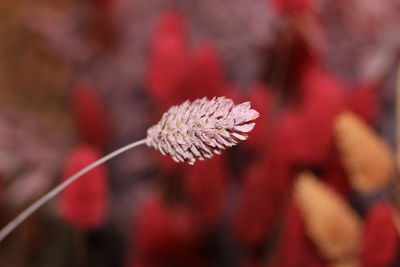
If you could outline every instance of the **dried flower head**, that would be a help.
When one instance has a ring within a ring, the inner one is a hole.
[[[391,152],[387,144],[361,119],[352,113],[346,112],[338,117],[335,124],[336,131],[335,135],[337,147],[343,157],[343,161],[348,172],[351,184],[357,190],[365,193],[374,192],[383,189],[388,185],[394,165],[394,161],[392,157]]]
[[[214,154],[220,154],[223,149],[236,145],[239,142],[247,139],[249,133],[255,126],[254,120],[259,116],[258,112],[250,108],[250,102],[245,102],[236,106],[232,100],[224,97],[215,97],[209,101],[207,98],[197,99],[192,102],[187,101],[180,105],[171,107],[157,124],[148,129],[146,141],[147,145],[155,148],[165,155],[169,155],[177,162],[186,162],[192,165],[198,159],[211,158]]]
[[[351,209],[344,199],[325,184],[317,179],[312,173],[301,173],[295,185],[295,191],[294,191],[296,203],[304,215],[304,220],[309,237],[313,240],[322,256],[326,259],[333,262],[347,262],[355,257],[360,243],[361,233],[361,222],[354,211]]]

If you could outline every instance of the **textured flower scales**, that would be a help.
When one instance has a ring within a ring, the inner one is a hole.
[[[158,150],[164,155],[169,155],[177,162],[186,162],[193,165],[197,158],[203,160],[206,158],[210,158],[215,154],[220,154],[225,148],[233,146],[239,142],[248,139],[248,134],[255,126],[254,121],[260,114],[250,107],[250,102],[245,102],[241,104],[235,105],[232,100],[224,97],[215,97],[210,100],[206,98],[197,99],[192,102],[187,101],[180,105],[171,107],[167,112],[163,114],[162,119],[156,124],[148,129],[146,142],[148,146],[153,147]]]

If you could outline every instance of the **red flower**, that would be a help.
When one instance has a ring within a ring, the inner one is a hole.
[[[61,193],[60,202],[60,209],[61,215],[67,222],[81,230],[90,230],[101,226],[105,219],[108,198],[107,173],[104,165],[97,167],[70,185]],[[82,169],[100,158],[100,154],[95,148],[88,145],[78,145],[70,154],[66,160],[62,175],[62,182],[66,179]]]
[[[178,104],[184,100],[180,93],[181,88],[184,86],[188,73],[190,55],[188,49],[185,34],[185,24],[181,14],[171,11],[164,14],[160,19],[156,30],[153,37],[151,50],[148,77],[149,86],[148,89],[150,95],[157,103],[162,104],[167,107],[173,104]]]
[[[102,101],[96,90],[88,85],[81,84],[81,85],[72,89],[71,100],[71,106],[74,118],[78,131],[86,142],[99,148],[103,148],[110,141],[110,130],[109,119]]]
[[[194,99],[206,96],[210,98],[217,96],[226,96],[226,88],[221,61],[218,53],[213,45],[207,42],[198,44],[193,52],[191,66],[187,83],[187,89],[181,93],[186,96],[187,99]]]
[[[251,165],[245,174],[239,206],[237,215],[235,219],[235,233],[240,241],[245,244],[252,247],[261,245],[265,242],[277,217],[283,197],[285,189],[282,182],[283,177],[279,177],[275,175],[282,175],[281,170],[286,172],[289,168],[274,170],[270,172],[274,167],[267,163],[260,161]]]
[[[329,156],[333,148],[333,125],[336,118],[340,113],[349,108],[369,121],[373,122],[377,114],[378,106],[375,87],[368,85],[363,85],[352,91],[346,94],[343,86],[339,80],[331,74],[322,68],[316,59],[312,57],[307,57],[303,59],[302,69],[296,72],[296,81],[293,86],[298,89],[299,99],[297,103],[287,108],[283,113],[277,125],[274,135],[276,139],[272,139],[272,144],[278,140],[283,139],[281,149],[288,151],[289,157],[294,163],[307,166],[320,164],[329,160]]]
[[[168,253],[167,250],[169,249],[168,245],[173,235],[170,224],[169,213],[164,203],[158,198],[147,200],[139,209],[135,223],[134,238],[135,243],[134,247],[136,247],[138,253],[148,256],[158,258],[165,258]]]
[[[301,144],[296,144],[298,143],[305,142],[300,138],[302,138],[301,129],[301,123],[299,113],[292,109],[287,109],[281,116],[277,122],[274,128],[270,142],[268,144],[269,150],[273,152],[269,152],[269,158],[277,157],[276,161],[277,160],[289,161],[293,163],[295,156],[302,154],[306,154],[308,150]]]
[[[305,73],[302,80],[302,86],[304,86],[304,124],[304,135],[303,137],[309,147],[314,150],[314,155],[309,155],[312,162],[313,159],[318,160],[326,155],[331,146],[333,138],[333,124],[336,117],[338,115],[345,109],[344,88],[332,75],[316,66]]]
[[[355,88],[348,92],[347,97],[347,104],[348,108],[371,124],[374,123],[378,114],[379,108],[378,93],[377,88],[375,84],[363,83],[355,86]]]
[[[274,5],[276,9],[276,11],[284,15],[291,17],[296,17],[308,14],[312,12],[315,2],[315,0],[274,0]]]
[[[192,257],[196,246],[197,236],[197,231],[196,226],[190,214],[186,208],[182,207],[167,207],[159,197],[155,196],[142,203],[138,211],[133,234],[135,253],[138,257],[142,257],[153,260],[157,262],[181,261],[185,261]]]
[[[284,217],[281,233],[282,233],[280,240],[279,254],[276,266],[282,267],[301,266],[324,266],[321,259],[317,255],[317,253],[311,243],[306,234],[301,212],[295,204],[291,201]]]
[[[331,75],[316,64],[312,64],[303,70],[304,72],[298,82],[299,89],[301,94],[299,103],[284,113],[278,129],[279,135],[286,137],[286,148],[291,152],[291,158],[299,163],[308,165],[320,163],[326,159],[333,143],[333,124],[336,117],[339,114],[345,109],[344,91],[340,83]]]
[[[111,8],[116,4],[117,0],[91,0],[92,3],[97,7],[102,8],[104,9]]]
[[[361,245],[360,262],[362,266],[371,267],[376,266],[391,266],[398,254],[399,245],[399,241],[396,229],[391,212],[391,207],[386,203],[381,202],[375,204],[369,211],[367,215],[364,233],[364,238]]]
[[[209,226],[215,224],[221,216],[225,201],[225,196],[227,191],[227,187],[229,179],[229,175],[222,156],[218,156],[206,161],[200,161],[190,168],[187,169],[183,182],[192,205],[192,209],[202,222]]]

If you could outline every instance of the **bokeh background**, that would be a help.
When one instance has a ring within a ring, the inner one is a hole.
[[[93,161],[123,145],[145,137],[147,128],[156,122],[170,106],[201,97],[226,96],[237,102],[249,101],[262,114],[248,140],[218,156],[192,166],[177,163],[144,146],[128,152],[88,174],[38,211],[0,244],[0,267],[51,266],[106,266],[147,267],[170,266],[378,266],[400,266],[399,241],[399,195],[397,166],[396,105],[400,52],[400,2],[396,0],[42,0],[1,0],[0,5],[0,226],[5,225],[25,207],[67,177]]]

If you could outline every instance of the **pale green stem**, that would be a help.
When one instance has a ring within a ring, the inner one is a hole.
[[[133,148],[146,143],[146,138],[138,141],[131,143],[119,149],[112,152],[89,165],[70,177],[50,191],[33,203],[23,211],[14,219],[6,225],[0,230],[0,242],[4,239],[18,226],[33,213],[41,207],[41,206],[54,197],[69,185],[88,172],[96,167],[113,158]]]

